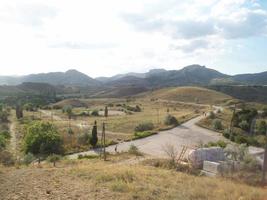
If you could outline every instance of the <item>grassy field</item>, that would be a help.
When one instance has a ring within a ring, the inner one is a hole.
[[[188,200],[196,199],[201,200],[213,199],[228,200],[263,200],[267,195],[267,191],[263,189],[249,186],[220,178],[216,178],[200,177],[165,169],[157,168],[138,164],[130,165],[126,162],[112,160],[105,162],[94,159],[95,160],[62,161],[58,163],[56,168],[52,168],[52,164],[47,164],[43,163],[40,168],[36,166],[26,167],[21,167],[20,169],[8,168],[0,168],[0,189],[1,199],[37,199],[41,200],[46,199],[113,199],[122,200],[135,199],[146,200],[150,199],[161,200],[171,200],[175,199]]]
[[[86,105],[86,107],[73,107],[73,116],[69,121],[67,114],[62,112],[62,109],[43,110],[40,112],[24,112],[24,119],[20,125],[21,132],[25,132],[24,125],[28,123],[33,119],[52,122],[56,126],[63,138],[65,148],[67,153],[82,151],[87,150],[89,146],[82,146],[78,144],[78,140],[81,135],[85,133],[91,133],[92,127],[95,121],[97,121],[98,127],[98,135],[100,140],[102,128],[102,123],[106,122],[106,133],[107,143],[111,143],[130,140],[136,138],[135,134],[135,127],[141,123],[148,122],[152,122],[154,126],[153,133],[173,127],[164,124],[165,117],[169,114],[175,116],[180,123],[182,123],[209,109],[208,106],[186,104],[177,102],[157,101],[153,101],[146,99],[132,99],[128,100],[122,99],[84,99],[80,100],[65,100],[56,104],[57,105],[66,106],[66,103],[73,103],[77,104],[81,101],[82,105]],[[98,109],[100,116],[80,116],[79,114],[83,112],[91,112]],[[135,112],[127,110],[127,106],[135,107],[137,105],[141,108],[141,112]],[[109,114],[108,118],[103,117],[103,110],[108,104]],[[68,134],[69,123],[73,132],[73,136]]]
[[[142,96],[149,98],[160,99],[177,101],[194,103],[207,104],[213,104],[211,105],[217,104],[221,104],[233,99],[233,98],[225,94],[216,91],[198,87],[173,87],[171,88],[166,88],[158,90],[152,92],[148,92],[141,95]]]

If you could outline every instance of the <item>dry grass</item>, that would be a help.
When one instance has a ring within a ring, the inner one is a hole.
[[[40,168],[33,167],[17,169],[0,169],[0,193],[3,200],[8,199],[102,199],[115,199],[119,200],[134,199],[141,199],[145,200],[150,199],[169,200],[173,199],[190,200],[196,199],[201,200],[213,199],[228,200],[236,200],[240,199],[251,200],[263,200],[267,195],[267,191],[263,189],[245,185],[218,178],[199,177],[169,170],[140,165],[119,164],[112,162],[105,162],[97,160],[63,161],[59,163],[57,168],[53,168],[49,165],[44,165]]]
[[[158,90],[151,92],[145,93],[145,96],[147,96],[150,98],[162,99],[167,100],[195,103],[208,104],[217,104],[224,103],[229,100],[233,98],[227,95],[216,91],[198,87],[172,87],[170,88],[166,88]]]

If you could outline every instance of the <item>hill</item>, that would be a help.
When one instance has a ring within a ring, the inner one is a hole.
[[[207,86],[207,88],[221,92],[231,96],[238,99],[251,102],[267,103],[267,86],[257,86],[237,85],[210,85],[212,86]]]
[[[194,103],[207,104],[218,104],[223,103],[231,99],[232,99],[232,97],[216,91],[204,88],[196,87],[170,87],[172,88],[167,88],[156,90],[151,92],[147,92],[139,96],[154,99],[159,99],[171,101],[177,101]]]

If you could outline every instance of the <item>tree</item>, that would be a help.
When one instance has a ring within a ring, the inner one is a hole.
[[[27,131],[24,140],[24,149],[25,153],[32,153],[32,154],[40,156],[41,155],[58,154],[62,152],[62,140],[57,130],[51,123],[45,122],[35,122],[27,128]]]
[[[92,137],[90,141],[90,143],[93,147],[94,149],[98,141],[97,130],[97,123],[95,120],[94,125],[92,131]]]
[[[109,107],[105,106],[104,116],[107,117],[108,117],[108,108]]]
[[[21,119],[23,116],[23,108],[19,105],[17,105],[16,108],[16,115],[17,119]]]
[[[258,133],[264,135],[265,135],[267,130],[267,126],[266,121],[262,120],[261,120],[257,128]]]
[[[56,162],[58,162],[61,158],[61,156],[59,155],[53,154],[47,157],[47,161],[53,163],[53,166],[56,167]]]
[[[174,125],[175,126],[179,124],[177,119],[173,116],[168,114],[165,119],[164,122],[165,125]]]

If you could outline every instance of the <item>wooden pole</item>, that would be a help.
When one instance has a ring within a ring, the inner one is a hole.
[[[105,140],[105,122],[103,122],[103,130],[102,128],[103,136],[103,151],[104,161],[106,161],[106,153]]]

